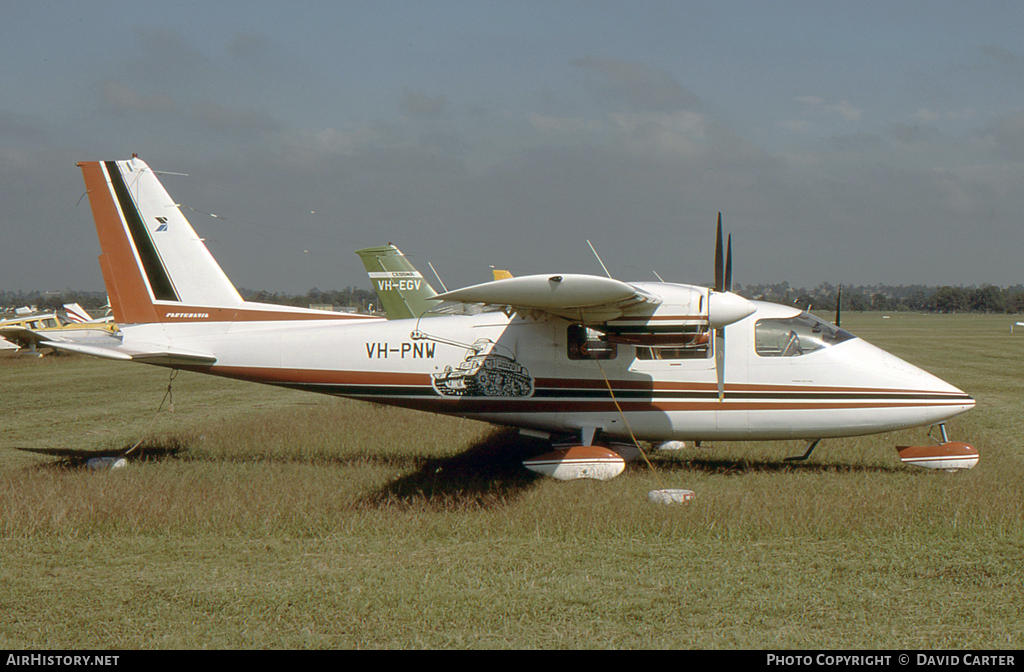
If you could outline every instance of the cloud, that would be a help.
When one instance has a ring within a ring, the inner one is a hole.
[[[698,109],[702,107],[701,100],[677,81],[671,74],[648,65],[594,57],[585,57],[571,62],[594,76],[591,85],[603,98],[636,110],[657,111],[671,111],[683,109]]]
[[[1024,162],[1024,113],[1018,113],[997,119],[978,131],[978,137],[990,145],[994,154],[1002,158],[1017,162]]]
[[[921,108],[912,116],[916,119],[926,124],[933,124],[941,120],[960,121],[969,120],[978,116],[978,112],[972,108],[964,108],[960,110],[948,110],[944,112],[936,112],[925,108]]]
[[[833,136],[830,143],[837,149],[845,151],[869,151],[883,148],[886,144],[878,135],[870,133],[857,133],[853,134],[846,134]]]
[[[899,142],[906,145],[918,145],[941,138],[938,130],[929,125],[895,123],[889,126],[889,131],[893,138]]]
[[[200,101],[189,112],[190,117],[207,129],[220,135],[228,134],[243,137],[281,131],[284,127],[281,123],[264,112],[239,109],[232,106],[219,104],[207,101]]]
[[[791,119],[777,122],[776,126],[792,133],[805,133],[811,130],[813,126],[809,121],[801,119]]]
[[[272,51],[272,43],[269,37],[261,33],[240,33],[234,35],[228,44],[227,49],[229,53],[239,58],[246,60],[260,60],[266,57]]]
[[[817,96],[809,95],[797,97],[793,100],[806,106],[811,113],[818,115],[830,115],[837,114],[847,121],[853,122],[860,121],[863,111],[845,100],[835,104],[827,104],[824,99]]]
[[[0,137],[8,138],[16,140],[37,142],[46,139],[48,132],[46,122],[38,118],[13,112],[0,110]]]
[[[131,57],[120,63],[130,82],[145,82],[149,87],[184,89],[194,88],[198,83],[206,82],[208,75],[213,74],[213,64],[208,56],[191,45],[180,32],[167,28],[133,29],[137,38],[135,48],[130,50]]]
[[[1006,65],[1016,66],[1024,63],[1021,57],[1002,47],[995,45],[983,45],[980,49],[985,56],[1001,64]]]
[[[940,119],[941,115],[925,108],[920,108],[913,116],[922,122],[930,124],[934,123]]]
[[[412,119],[433,120],[441,118],[447,111],[447,99],[443,94],[433,98],[422,92],[406,89],[402,92],[399,102],[399,108],[402,114]]]
[[[331,127],[314,130],[291,129],[286,132],[282,145],[283,157],[290,160],[293,165],[309,163],[318,163],[327,157],[352,155],[366,148],[382,143],[384,139],[379,125],[365,122],[347,122],[339,128]]]
[[[531,127],[543,133],[555,133],[570,134],[597,131],[604,127],[602,123],[596,120],[578,117],[572,118],[543,115],[531,112],[526,115]]]
[[[120,115],[127,114],[143,114],[166,113],[174,111],[177,106],[173,98],[165,94],[144,95],[133,88],[119,81],[111,79],[105,79],[98,82],[97,89],[99,110],[104,113]]]

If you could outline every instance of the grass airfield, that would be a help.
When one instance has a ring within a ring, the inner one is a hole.
[[[471,648],[1020,649],[1024,643],[1024,449],[1024,334],[1009,334],[1015,316],[957,316],[867,313],[845,315],[843,327],[964,389],[978,400],[977,408],[947,424],[952,439],[973,442],[982,456],[975,469],[954,475],[903,466],[893,446],[926,442],[925,429],[822,442],[808,463],[788,464],[782,458],[804,452],[798,442],[724,443],[654,455],[655,474],[640,460],[610,482],[559,482],[533,475],[518,464],[539,444],[489,425],[180,372],[173,383],[174,412],[163,403],[170,373],[164,369],[76,357],[0,358],[2,439],[0,449],[0,649],[256,648]],[[112,472],[65,467],[57,458],[15,449],[121,450],[140,441],[152,458]],[[651,505],[645,495],[661,486],[694,489],[698,498],[686,506]]]

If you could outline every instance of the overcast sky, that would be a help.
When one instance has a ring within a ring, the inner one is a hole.
[[[734,241],[737,283],[783,282],[810,288],[820,283],[1014,285],[1024,278],[1024,3],[979,1],[789,2],[575,1],[243,2],[33,2],[0,4],[0,290],[102,289],[96,237],[76,160],[125,159],[135,152],[157,170],[189,174],[162,179],[236,286],[285,292],[370,286],[354,250],[393,241],[428,275],[431,261],[449,288],[489,280],[491,265],[515,273],[602,272],[585,241],[591,240],[615,278],[711,283],[715,218],[720,210]]]

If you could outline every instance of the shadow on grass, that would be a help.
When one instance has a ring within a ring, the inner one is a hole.
[[[111,460],[124,457],[128,462],[142,462],[155,461],[172,458],[188,450],[188,445],[185,440],[174,438],[144,441],[137,446],[128,445],[120,449],[98,450],[83,450],[63,448],[40,448],[12,447],[16,450],[58,458],[56,461],[34,466],[33,468],[56,469],[110,468],[110,462],[94,462],[90,466],[90,460]]]
[[[524,436],[513,430],[500,430],[460,454],[446,458],[432,458],[425,460],[415,472],[401,477],[363,498],[361,505],[371,508],[394,506],[416,506],[439,510],[459,510],[479,508],[493,508],[511,503],[543,477],[524,468],[522,461],[550,450],[550,443]]]
[[[843,464],[808,461],[804,462],[789,462],[782,459],[770,460],[740,458],[736,459],[701,457],[690,458],[656,459],[653,462],[656,469],[674,472],[697,472],[714,475],[740,475],[752,473],[906,473],[906,468],[902,466],[892,466],[873,464]],[[641,462],[633,462],[633,468],[648,468]]]

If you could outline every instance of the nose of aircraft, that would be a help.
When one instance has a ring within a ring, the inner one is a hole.
[[[904,406],[920,409],[922,418],[920,424],[940,422],[973,408],[976,402],[967,393],[942,379],[904,360],[860,339],[855,339],[833,349],[840,354],[845,365],[857,371],[861,385],[875,389],[879,393]]]

